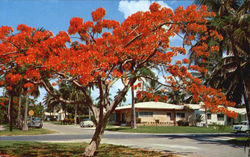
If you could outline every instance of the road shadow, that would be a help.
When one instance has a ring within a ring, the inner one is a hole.
[[[248,137],[248,135],[246,134],[241,134],[229,133],[227,134],[198,134],[180,135],[154,135],[154,137],[161,138],[167,138],[171,140],[171,139],[186,138],[193,140],[195,140],[199,142],[198,144],[212,144],[225,145],[229,145],[229,146],[238,148],[241,147],[250,147],[250,138],[246,139],[248,140],[243,142],[238,141],[235,139],[234,138],[244,137]],[[223,139],[220,139],[220,137],[223,138],[227,137],[232,139],[227,140]]]

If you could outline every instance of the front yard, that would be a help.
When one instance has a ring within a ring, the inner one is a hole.
[[[24,131],[16,128],[13,128],[12,132],[10,132],[8,126],[6,125],[2,126],[6,129],[5,130],[1,130],[0,132],[0,136],[8,136],[23,135],[34,135],[47,134],[51,134],[56,132],[54,131],[53,131],[41,128],[29,128],[29,130],[28,131]]]
[[[140,126],[136,129],[131,129],[131,127],[117,127],[110,125],[106,127],[106,130],[111,131],[127,132],[138,133],[232,133],[232,127],[230,126],[209,126],[208,128],[204,127],[200,127],[182,126]]]

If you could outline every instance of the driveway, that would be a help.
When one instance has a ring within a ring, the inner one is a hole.
[[[130,147],[151,149],[159,151],[170,152],[177,155],[187,157],[247,157],[247,154],[250,150],[250,148],[239,147],[234,145],[228,144],[227,140],[239,135],[229,134],[149,134],[127,133],[105,131],[102,143],[130,146]],[[59,133],[48,135],[24,136],[4,137],[0,137],[0,140],[41,141],[44,142],[89,142],[94,131],[94,128],[81,128],[75,125],[54,125],[49,123],[45,123],[44,128],[57,131]]]

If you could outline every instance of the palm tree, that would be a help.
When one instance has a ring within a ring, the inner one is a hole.
[[[136,123],[136,115],[135,106],[134,93],[134,89],[135,88],[131,87],[131,102],[132,100],[131,105],[132,109],[131,114],[131,127],[132,129],[136,129],[137,128]]]
[[[9,130],[12,131],[13,125],[13,100],[15,96],[20,96],[21,90],[20,86],[21,87],[23,85],[22,80],[20,81],[14,86],[12,84],[11,88],[12,86],[12,90],[7,90],[8,92],[9,97],[8,110],[8,115],[9,125],[10,123],[9,127]],[[20,117],[19,112],[21,112],[21,103],[19,99],[18,115],[18,120],[21,120],[19,119]],[[18,121],[18,125],[19,123],[18,127],[22,125],[19,124],[22,122]]]
[[[66,99],[68,98],[70,100],[80,100],[84,99],[84,96],[82,92],[78,90],[73,86],[71,84],[67,84],[64,82],[62,82],[59,86],[59,90],[61,95]],[[79,105],[80,104],[74,104],[74,108],[75,112],[74,113],[75,117],[74,115],[75,124],[77,124],[77,121],[79,117],[78,113]]]
[[[43,105],[44,103],[47,107],[46,111],[49,112],[53,112],[56,105],[57,106],[58,105],[58,101],[53,97],[47,93],[43,99]]]
[[[27,131],[28,129],[27,121],[28,117],[28,109],[30,102],[29,96],[31,95],[32,96],[35,98],[37,98],[40,94],[38,86],[34,86],[36,87],[33,87],[33,89],[31,93],[30,94],[27,90],[26,92],[26,96],[25,109],[24,120],[24,124],[22,130],[23,130]]]
[[[65,118],[66,116],[66,112],[70,111],[70,110],[74,109],[74,114],[75,124],[77,124],[77,120],[79,117],[79,111],[83,111],[85,114],[88,109],[84,106],[79,106],[79,104],[74,104],[74,106],[71,105],[73,104],[68,104],[60,102],[55,98],[48,94],[44,97],[43,102],[43,103],[47,105],[47,111],[54,111],[55,107],[60,106],[65,112]],[[67,84],[67,83],[63,81],[63,82],[59,84],[59,90],[57,91],[59,95],[65,99],[70,100],[84,100],[84,96],[82,92],[81,91],[76,89],[72,84]]]
[[[21,129],[22,127],[22,122],[21,113],[22,99],[22,94],[20,91],[18,99],[19,100],[18,105],[18,112],[17,123],[17,127]]]
[[[250,107],[249,103],[250,95],[250,81],[249,77],[250,73],[249,63],[250,59],[250,55],[249,51],[250,47],[250,37],[249,33],[250,19],[249,9],[250,1],[246,0],[196,0],[195,3],[200,5],[203,4],[207,5],[210,10],[216,12],[216,17],[209,21],[209,28],[217,30],[223,37],[223,40],[216,44],[220,46],[219,55],[214,57],[219,61],[216,64],[206,65],[211,67],[211,69],[209,77],[206,77],[206,84],[211,86],[215,88],[222,88],[227,95],[229,99],[238,103],[241,103],[242,97],[243,96],[246,107],[247,112],[248,120],[250,119]],[[194,59],[195,54],[191,53],[190,57],[193,59],[194,63],[199,64],[198,58]],[[227,57],[223,56],[227,55]]]
[[[186,98],[185,100],[187,94],[181,91],[182,90],[178,90],[176,91],[172,90],[168,92],[167,91],[168,103],[176,104],[180,104],[186,102]]]

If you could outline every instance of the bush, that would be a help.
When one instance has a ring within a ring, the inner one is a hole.
[[[62,124],[73,124],[74,123],[74,119],[69,119],[65,118],[62,122]]]
[[[218,130],[223,131],[227,128],[226,127],[225,125],[217,125],[218,129]]]
[[[189,126],[189,122],[181,120],[180,120],[177,122],[178,126]]]
[[[203,119],[203,117],[199,114],[197,115],[196,116],[194,122],[196,123],[200,123]]]
[[[141,118],[136,118],[136,123],[141,123]]]
[[[50,121],[57,121],[57,118],[53,117],[50,117]]]
[[[159,124],[160,122],[159,118],[158,120],[157,118],[155,121],[156,124]]]

